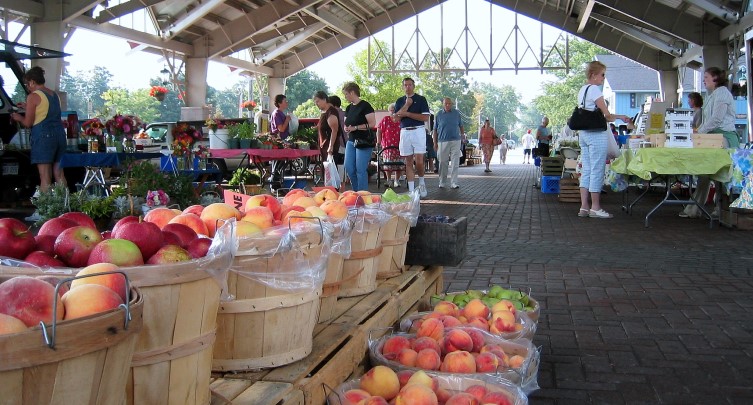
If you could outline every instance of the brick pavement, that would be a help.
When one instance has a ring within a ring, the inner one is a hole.
[[[631,216],[621,211],[622,196],[613,193],[603,196],[603,207],[616,216],[612,220],[577,218],[578,203],[558,203],[556,195],[544,194],[534,187],[534,165],[494,165],[492,174],[483,173],[483,166],[461,167],[460,190],[438,189],[436,175],[427,177],[429,195],[422,205],[422,213],[468,217],[468,255],[459,267],[445,269],[445,288],[454,291],[499,284],[532,289],[532,295],[542,303],[542,313],[534,343],[541,348],[542,359],[538,379],[541,389],[530,396],[531,404],[688,404],[753,403],[753,254],[748,247],[752,233],[722,228],[709,229],[706,221],[677,218],[678,207],[663,208],[653,217],[648,230],[641,220],[652,204],[640,203]],[[653,193],[649,201],[658,201],[659,193]]]

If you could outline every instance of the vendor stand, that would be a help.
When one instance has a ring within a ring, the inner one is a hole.
[[[136,153],[67,153],[63,155],[60,164],[60,168],[73,167],[84,167],[86,171],[82,185],[82,189],[86,189],[90,187],[101,187],[104,191],[106,195],[110,194],[104,177],[103,168],[107,168],[120,167],[122,163],[129,161],[158,158],[163,155],[159,153],[138,152]]]
[[[243,166],[243,162],[247,159],[247,167],[252,169],[252,165],[262,173],[262,180],[271,177],[283,178],[286,169],[294,167],[294,162],[299,159],[315,159],[315,168],[312,170],[307,167],[305,173],[314,177],[317,170],[322,164],[319,160],[320,151],[316,149],[312,150],[308,149],[210,149],[212,157],[219,158],[225,158],[242,157],[239,167]],[[274,166],[274,174],[265,169],[265,163],[274,161],[283,162]],[[293,170],[295,181],[299,173],[297,170]],[[318,171],[323,174],[323,168]],[[271,181],[265,183],[271,186]]]

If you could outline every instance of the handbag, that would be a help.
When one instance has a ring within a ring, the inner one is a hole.
[[[354,145],[356,149],[374,148],[376,143],[376,138],[374,133],[370,127],[365,131],[367,135],[364,137],[354,139]]]
[[[493,144],[494,146],[498,146],[503,143],[502,142],[501,138],[497,135],[495,134],[493,137]]]
[[[569,128],[573,130],[580,130],[603,131],[607,129],[607,124],[606,119],[601,110],[597,108],[596,110],[592,111],[585,109],[585,101],[588,90],[591,86],[589,85],[586,89],[581,105],[576,106],[568,122]]]

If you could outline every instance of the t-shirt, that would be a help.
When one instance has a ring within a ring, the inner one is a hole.
[[[289,135],[289,125],[284,132],[280,132],[277,127],[281,125],[285,122],[286,116],[284,112],[278,109],[275,109],[272,114],[272,118],[270,121],[270,127],[271,133],[279,135],[282,140],[285,140]]]
[[[421,114],[430,115],[428,103],[425,97],[414,93],[411,97],[413,102],[406,112]],[[400,124],[401,128],[417,127],[425,125],[423,121],[416,120],[408,117],[404,117],[400,119]],[[399,111],[405,104],[408,96],[403,96],[398,98],[395,104],[395,112]]]
[[[586,98],[585,100],[585,104],[583,108],[590,111],[594,111],[598,108],[595,101],[604,96],[600,87],[596,85],[585,85],[579,90],[578,97],[578,106],[583,105],[584,97],[584,93]],[[588,90],[586,94],[586,89]]]
[[[461,140],[460,133],[460,127],[462,127],[462,118],[458,110],[453,108],[448,112],[443,109],[438,112],[435,117],[434,130],[436,130],[438,142]]]
[[[527,133],[522,137],[521,141],[522,147],[525,149],[532,149],[535,141],[533,135],[529,133]]]
[[[373,108],[366,100],[361,100],[356,104],[351,104],[346,107],[345,114],[345,126],[355,126],[369,123],[366,117],[368,114],[375,113]],[[352,141],[357,138],[362,139],[368,136],[368,132],[364,130],[360,130],[356,131],[351,131],[348,135],[348,141]]]
[[[542,125],[538,127],[537,132],[537,137],[542,137],[538,139],[538,143],[548,144],[551,142],[550,141],[547,137],[551,136],[551,129]]]

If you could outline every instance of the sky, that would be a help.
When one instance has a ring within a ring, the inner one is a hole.
[[[164,63],[158,55],[131,51],[125,40],[82,29],[76,29],[64,51],[73,55],[66,59],[68,72],[87,71],[97,66],[105,66],[113,75],[112,84],[130,89],[147,88],[151,78],[159,77]],[[498,7],[490,8],[489,3],[481,0],[468,0],[468,15],[484,17],[474,19],[470,31],[481,49],[490,49],[489,40],[495,41],[495,51],[486,51],[504,59],[506,55],[501,50],[501,45],[511,34],[514,23],[514,13]],[[413,17],[395,26],[395,49],[415,49],[415,37],[410,38],[418,23],[423,36],[418,45],[423,53],[428,47],[423,43],[434,41],[431,45],[432,49],[439,49],[440,44],[437,40],[440,36],[437,22],[441,17],[440,8],[436,7],[419,15],[418,19]],[[521,95],[524,102],[529,102],[541,92],[540,83],[545,80],[553,80],[553,75],[542,75],[538,72],[495,72],[491,74],[487,72],[471,72],[469,77],[473,80],[500,85],[512,85]],[[367,48],[369,40],[363,40],[309,67],[311,71],[325,79],[332,92],[349,76],[346,68],[356,53]],[[207,82],[213,87],[221,89],[228,88],[239,81],[245,80],[225,66],[210,61]],[[518,22],[524,34],[536,53],[541,30],[538,22],[520,16]],[[444,17],[444,46],[449,47],[459,38],[464,28],[464,22]],[[451,0],[444,4],[443,16],[463,16],[466,3],[462,0]],[[544,30],[545,45],[557,35],[560,31],[546,26]],[[391,28],[374,35],[377,39],[389,41],[392,35]],[[473,64],[482,62],[481,57],[475,57]],[[488,28],[494,25],[493,38]],[[420,81],[417,90],[420,94]]]

